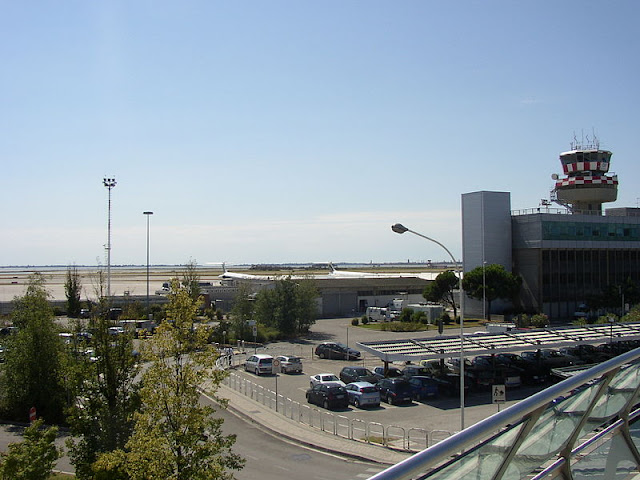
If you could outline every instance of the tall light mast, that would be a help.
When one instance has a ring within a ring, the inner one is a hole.
[[[111,294],[111,290],[110,286],[111,280],[110,270],[111,262],[111,190],[115,187],[117,183],[115,178],[103,178],[103,184],[108,190],[108,230],[107,253],[107,297],[110,302]]]

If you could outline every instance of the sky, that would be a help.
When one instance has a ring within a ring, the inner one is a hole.
[[[390,226],[399,222],[446,245],[458,259],[461,255],[461,194],[482,190],[511,192],[511,209],[536,208],[553,187],[552,173],[561,173],[559,153],[570,149],[571,140],[599,137],[601,147],[613,151],[610,171],[619,176],[618,201],[605,207],[638,206],[640,194],[636,188],[640,165],[634,152],[640,121],[638,1],[547,0],[524,1],[282,1],[55,1],[23,2],[0,0],[0,159],[3,181],[0,190],[0,265],[106,265],[108,194],[102,178],[116,178],[117,184],[111,191],[111,265],[146,264],[148,210],[151,264],[358,262],[448,261],[445,249],[416,235],[392,233]]]

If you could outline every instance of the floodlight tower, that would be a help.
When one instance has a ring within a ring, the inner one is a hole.
[[[617,200],[618,179],[617,175],[608,173],[612,154],[611,151],[600,149],[599,141],[595,135],[592,140],[587,136],[586,142],[575,139],[571,144],[571,150],[560,154],[560,159],[565,177],[560,176],[554,173],[552,177],[556,182],[554,188],[551,192],[551,199],[567,208],[573,214],[602,215],[602,203],[611,202]]]
[[[110,301],[111,293],[110,282],[111,278],[110,274],[111,258],[111,194],[111,190],[115,187],[117,183],[115,178],[103,178],[103,184],[108,190],[108,230],[107,253],[107,297]]]

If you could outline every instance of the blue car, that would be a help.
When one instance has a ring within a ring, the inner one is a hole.
[[[410,385],[412,398],[415,400],[420,400],[437,397],[439,394],[438,380],[428,376],[413,376],[408,379]]]

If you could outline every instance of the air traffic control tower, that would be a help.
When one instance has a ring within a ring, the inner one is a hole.
[[[596,215],[602,215],[602,204],[606,202],[615,202],[617,197],[618,180],[616,174],[608,175],[612,152],[600,149],[598,139],[594,138],[591,144],[588,139],[586,144],[578,143],[575,139],[571,144],[571,150],[560,154],[560,159],[565,177],[553,173],[552,178],[556,181],[555,186],[551,193],[551,200],[567,208],[571,214]]]

